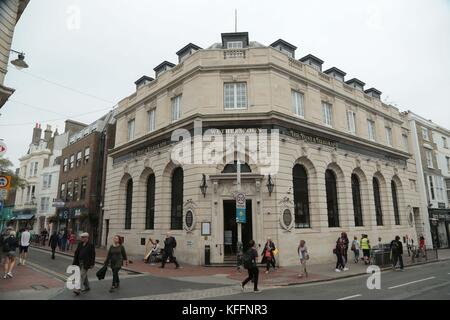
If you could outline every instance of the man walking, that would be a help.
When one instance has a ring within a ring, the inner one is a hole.
[[[394,240],[392,241],[390,245],[392,257],[393,265],[393,269],[395,272],[397,263],[398,261],[400,264],[400,269],[402,272],[404,268],[403,261],[402,257],[403,251],[402,243],[400,241],[400,237],[396,236]]]
[[[89,233],[82,233],[80,236],[81,240],[75,252],[74,256],[73,265],[76,265],[80,267],[80,275],[81,273],[80,282],[80,288],[73,291],[77,296],[82,292],[86,292],[90,290],[88,278],[88,270],[94,267],[95,263],[95,249],[93,244],[89,243]]]
[[[49,241],[49,245],[51,248],[52,253],[51,258],[52,259],[54,260],[55,258],[55,252],[58,245],[59,240],[58,235],[56,231],[53,231],[53,233],[50,237]]]
[[[159,267],[163,269],[168,259],[170,263],[171,262],[175,263],[177,269],[181,268],[177,261],[175,256],[173,254],[174,248],[176,248],[177,242],[176,244],[176,239],[172,236],[171,236],[170,232],[167,232],[165,241],[164,242],[165,247],[164,248],[164,252],[162,261],[162,265]]]
[[[24,231],[22,233],[20,238],[19,255],[19,265],[25,265],[27,257],[28,251],[28,250],[30,243],[31,235],[29,231],[29,227],[26,227]]]
[[[256,241],[252,240],[249,243],[249,247],[248,251],[244,254],[243,261],[244,266],[248,271],[248,276],[241,284],[241,289],[244,293],[244,288],[246,284],[251,280],[254,284],[254,293],[259,293],[260,291],[258,288],[258,284],[259,270],[256,263],[258,255],[256,248],[255,242]]]

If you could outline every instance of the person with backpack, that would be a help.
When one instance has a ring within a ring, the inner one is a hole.
[[[341,235],[341,239],[343,240],[344,248],[344,252],[343,256],[344,260],[344,265],[347,264],[348,260],[348,254],[349,244],[349,240],[347,235],[346,232],[342,232]]]
[[[333,251],[336,255],[337,259],[335,271],[338,272],[345,271],[349,269],[345,267],[345,263],[344,261],[345,257],[344,256],[345,246],[342,238],[340,237],[339,237],[336,243],[336,246],[334,250]]]
[[[271,239],[269,236],[262,252],[262,259],[261,263],[263,264],[266,263],[266,272],[264,273],[268,274],[270,270],[270,268],[271,264],[273,268],[275,271],[275,259],[273,251],[276,249],[275,245]]]
[[[354,235],[354,240],[352,241],[351,250],[353,251],[354,255],[354,262],[357,263],[359,262],[360,250],[360,244],[357,237],[355,236]]]
[[[361,240],[361,248],[363,252],[363,256],[365,265],[367,265],[369,264],[370,252],[370,243],[367,235],[365,234],[363,234]]]
[[[177,244],[176,239],[172,236],[171,236],[170,232],[167,232],[165,241],[164,242],[165,247],[164,248],[164,252],[162,262],[162,266],[161,264],[160,268],[164,268],[167,261],[175,263],[176,269],[177,269],[181,268],[177,261],[175,256],[173,254]]]
[[[121,239],[117,234],[113,239],[113,244],[110,246],[107,257],[104,264],[106,266],[110,265],[113,275],[112,285],[109,292],[113,292],[114,290],[119,288],[120,279],[119,278],[119,272],[125,261],[125,265],[128,266],[128,261],[124,246],[123,247]]]
[[[19,241],[16,236],[16,232],[14,231],[10,231],[8,236],[3,242],[3,251],[6,256],[6,258],[4,266],[4,279],[11,278],[13,278],[12,270],[13,270],[15,265],[16,259],[16,252],[17,248],[19,245]]]
[[[50,237],[49,241],[49,245],[51,248],[52,256],[51,254],[51,259],[55,260],[55,253],[57,246],[58,248],[59,239],[58,235],[56,231],[53,231],[53,233]]]
[[[306,242],[304,240],[300,240],[300,242],[298,248],[298,253],[300,260],[300,264],[301,266],[300,271],[299,278],[304,277],[302,276],[308,277],[308,274],[306,268],[306,263],[308,259],[309,261],[309,256],[308,251],[306,246]]]
[[[243,263],[244,267],[248,272],[248,276],[241,284],[241,290],[244,292],[245,285],[250,281],[253,281],[254,285],[254,293],[259,293],[260,291],[258,288],[259,268],[258,270],[257,263],[258,253],[256,249],[255,241],[251,240],[249,243],[249,248],[243,256]]]
[[[400,270],[403,271],[404,267],[402,255],[403,255],[403,247],[399,236],[396,236],[394,240],[392,241],[390,245],[392,259],[393,267],[394,272],[396,270],[396,266],[399,261],[400,265]]]

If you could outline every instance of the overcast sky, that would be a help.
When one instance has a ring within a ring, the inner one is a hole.
[[[8,146],[7,156],[18,166],[18,158],[27,152],[35,122],[40,122],[43,129],[48,124],[62,132],[64,127],[64,119],[68,118],[87,123],[93,122],[109,110],[120,100],[134,91],[134,81],[143,75],[154,76],[153,68],[164,60],[177,62],[175,52],[191,41],[204,48],[221,41],[220,32],[234,32],[234,9],[238,8],[238,31],[249,31],[250,40],[268,45],[279,37],[297,46],[297,59],[310,53],[324,60],[324,70],[334,65],[347,73],[347,79],[356,77],[366,83],[366,88],[375,87],[383,92],[383,100],[396,105],[403,111],[410,110],[450,129],[450,0],[444,0],[326,1],[240,0],[217,1],[207,0],[174,1],[134,0],[31,0],[16,28],[12,49],[25,52],[29,69],[18,71],[11,65],[4,85],[17,89],[10,100],[0,111],[0,136]]]

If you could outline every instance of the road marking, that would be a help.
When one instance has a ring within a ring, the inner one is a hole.
[[[356,294],[358,295],[354,295],[338,299],[336,300],[346,300],[362,296],[361,294]]]
[[[425,281],[430,280],[436,278],[434,277],[435,276],[423,279],[410,282],[395,286],[391,287],[387,288],[389,289],[392,289],[405,286],[416,283]]]

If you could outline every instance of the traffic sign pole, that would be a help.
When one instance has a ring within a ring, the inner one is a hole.
[[[237,222],[237,233],[238,231],[237,238],[237,255],[238,267],[239,267],[241,259],[243,255],[242,233],[242,223],[238,221]],[[239,154],[238,156],[237,163],[237,192],[240,193],[241,189],[241,167],[239,158]]]

